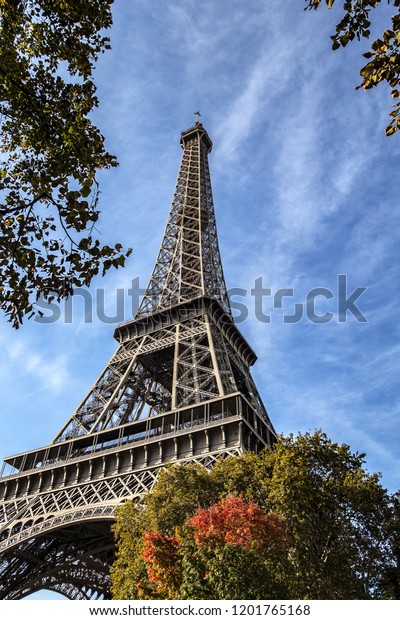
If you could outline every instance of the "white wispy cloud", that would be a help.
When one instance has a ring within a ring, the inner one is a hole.
[[[36,384],[38,390],[46,390],[55,394],[60,393],[71,380],[69,365],[71,352],[58,354],[53,355],[50,360],[47,352],[41,354],[37,341],[30,341],[25,335],[19,335],[12,333],[8,330],[8,335],[4,329],[0,344],[2,372],[11,375],[15,372],[18,376],[22,371],[23,375],[30,376]]]

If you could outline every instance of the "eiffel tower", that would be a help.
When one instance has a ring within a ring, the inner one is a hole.
[[[195,125],[180,135],[183,154],[171,207],[160,250],[146,291],[134,319],[119,325],[113,333],[119,347],[96,382],[54,440],[44,447],[6,458],[5,463],[9,471],[0,478],[0,599],[19,599],[42,589],[56,591],[71,599],[110,598],[109,567],[114,558],[114,543],[110,528],[116,506],[128,499],[138,499],[154,485],[158,471],[168,463],[200,463],[209,468],[217,459],[261,449],[274,443],[276,435],[249,371],[257,357],[234,324],[220,258],[208,162],[212,143],[197,114]]]

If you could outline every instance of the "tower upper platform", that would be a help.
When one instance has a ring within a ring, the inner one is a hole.
[[[180,142],[182,148],[185,148],[186,144],[192,140],[202,140],[206,146],[208,153],[211,152],[213,144],[207,132],[201,123],[196,122],[194,126],[185,131],[182,132]]]

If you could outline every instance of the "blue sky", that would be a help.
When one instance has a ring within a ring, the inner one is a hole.
[[[271,297],[264,299],[264,313],[272,315],[270,324],[256,319],[253,296],[247,295],[248,318],[238,326],[259,357],[252,373],[277,431],[285,434],[322,428],[332,440],[349,444],[354,451],[366,452],[366,466],[371,472],[382,471],[382,483],[393,492],[399,488],[399,325],[398,316],[399,248],[398,161],[400,142],[398,137],[384,137],[391,97],[385,85],[367,93],[355,90],[368,42],[350,44],[346,49],[331,52],[330,37],[342,11],[304,12],[302,0],[232,0],[228,4],[219,0],[115,1],[114,24],[110,32],[112,50],[101,57],[95,74],[100,106],[94,117],[105,137],[108,149],[118,157],[120,167],[101,174],[101,241],[134,247],[126,267],[92,283],[91,294],[101,287],[105,290],[106,313],[115,315],[116,289],[127,290],[136,276],[145,287],[160,245],[180,161],[179,133],[193,124],[196,109],[214,143],[210,164],[221,252],[228,288],[252,289],[258,277],[273,293],[282,288],[292,288],[295,296],[283,299],[283,309],[272,309]],[[17,333],[2,320],[0,402],[0,456],[4,457],[51,442],[91,386],[116,348],[112,322],[88,321],[89,309],[78,296],[73,303],[72,322],[27,322]],[[317,325],[305,317],[295,323],[283,323],[284,315],[293,314],[295,302],[304,305],[308,292],[319,287],[332,291],[333,299],[317,298],[316,314],[333,313],[332,321]],[[348,293],[361,286],[366,288],[356,303],[368,322],[361,323],[348,311],[347,322],[338,321],[338,274],[346,274]],[[392,8],[385,5],[375,12],[377,23],[371,35],[382,33]],[[125,319],[129,319],[129,300],[127,295]]]

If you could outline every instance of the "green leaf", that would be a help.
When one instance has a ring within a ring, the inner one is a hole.
[[[91,186],[85,185],[84,185],[81,190],[80,193],[82,197],[87,197],[90,195],[91,191]]]

